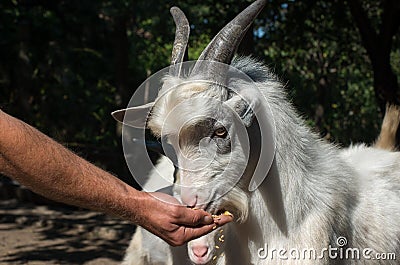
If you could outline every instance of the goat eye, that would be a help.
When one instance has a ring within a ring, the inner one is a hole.
[[[225,138],[226,137],[228,133],[226,129],[223,127],[221,127],[217,129],[214,132],[214,136],[221,138]]]

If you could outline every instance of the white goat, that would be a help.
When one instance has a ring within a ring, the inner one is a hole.
[[[282,83],[262,64],[250,58],[241,58],[231,61],[234,52],[249,25],[264,5],[267,0],[257,0],[226,26],[211,42],[203,52],[190,74],[186,77],[174,76],[167,77],[155,103],[144,106],[151,112],[147,124],[153,134],[169,141],[175,147],[178,163],[182,202],[191,207],[200,207],[214,214],[227,209],[234,214],[236,222],[234,228],[238,238],[236,242],[249,258],[247,263],[232,262],[228,264],[397,264],[396,260],[375,260],[360,254],[360,258],[348,256],[356,249],[363,255],[366,248],[370,257],[382,253],[400,254],[400,154],[366,147],[362,145],[353,147],[345,151],[323,141],[307,127],[287,99]],[[272,150],[265,150],[265,137],[274,134],[276,149],[270,170],[263,177],[257,170],[259,163],[269,163],[262,159],[262,153]],[[121,114],[143,112],[143,108],[136,107],[114,113],[115,117],[121,120]],[[305,249],[321,257],[308,258],[295,255]],[[275,133],[262,127],[265,120],[274,121]],[[233,71],[240,71],[250,77],[252,81],[235,78]],[[250,151],[240,132],[244,123],[248,137]],[[204,64],[204,60],[230,64],[231,68],[215,63]],[[331,256],[330,248],[336,248],[336,258]],[[253,180],[265,178],[263,181],[254,186]],[[237,253],[238,261],[244,253]]]
[[[220,228],[198,239],[191,241],[183,247],[175,248],[170,246],[164,241],[141,227],[137,228],[128,248],[122,265],[174,265],[173,260],[175,257],[175,264],[183,264],[189,259],[195,264],[214,264],[218,265],[231,264],[247,264],[244,260],[240,261],[236,259],[237,253],[244,250],[238,248],[237,239],[235,236],[235,228],[229,228],[232,224],[228,224],[224,228]],[[386,112],[382,124],[381,130],[374,147],[391,151],[395,149],[395,142],[396,132],[399,124],[400,116],[398,107],[387,105]],[[155,168],[150,172],[148,180],[142,188],[147,191],[154,191],[158,188],[158,179],[163,178],[169,182],[173,182],[174,167],[172,163],[168,158],[163,156],[158,161]],[[369,161],[361,157],[369,154],[364,151],[365,146],[361,147],[352,147],[344,149],[341,153],[345,159],[353,164],[358,166],[361,171],[364,167],[361,163]],[[168,193],[172,195],[172,188]],[[224,240],[220,237],[224,234]],[[187,252],[183,249],[187,246]],[[245,257],[243,253],[240,257]],[[373,151],[374,154],[378,152]]]
[[[173,252],[176,260],[186,260],[189,258],[195,264],[215,264],[219,265],[228,264],[245,264],[245,261],[229,260],[236,257],[239,250],[234,246],[239,246],[234,235],[235,228],[228,228],[234,224],[228,224],[224,228],[220,228],[198,239],[190,241],[187,245],[187,253],[180,248],[180,251],[171,251],[171,247],[164,241],[141,227],[137,228],[128,248],[122,265],[173,265],[172,256]],[[398,107],[387,105],[386,112],[382,124],[381,130],[374,147],[391,151],[395,149],[395,138],[400,118],[400,111]],[[174,167],[171,161],[166,157],[161,157],[153,170],[150,172],[148,180],[143,188],[145,190],[154,191],[158,183],[153,181],[163,177],[169,182],[173,182]],[[366,147],[351,147],[345,149],[341,152],[343,157],[351,163],[359,167],[360,172],[365,167],[361,164],[369,161],[361,156],[369,154],[362,150]],[[224,234],[224,240],[220,237]],[[375,155],[379,152],[373,151]],[[227,256],[227,262],[224,260]]]

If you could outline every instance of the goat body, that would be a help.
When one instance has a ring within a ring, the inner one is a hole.
[[[267,245],[269,249],[298,249],[311,248],[320,253],[329,246],[337,246],[337,237],[344,237],[348,240],[345,248],[371,249],[376,253],[399,253],[400,228],[398,223],[400,219],[400,168],[399,164],[400,154],[361,145],[342,150],[321,140],[308,129],[285,98],[285,94],[279,81],[265,77],[273,77],[268,70],[259,63],[249,58],[242,58],[233,62],[233,66],[250,75],[269,103],[270,108],[262,111],[271,111],[270,115],[274,117],[276,129],[276,148],[275,159],[266,179],[255,191],[249,192],[243,183],[248,184],[249,175],[244,175],[231,191],[210,204],[208,209],[226,209],[225,205],[229,205],[236,216],[248,216],[239,223],[234,228],[240,239],[234,242],[248,253],[240,254],[242,258],[247,256],[250,264],[334,264],[339,261],[329,259],[326,255],[321,260],[278,260],[276,255],[259,259],[259,250]],[[189,178],[192,183],[201,182],[198,178],[214,175],[209,172],[192,175],[181,172],[179,176]],[[395,264],[395,261],[362,260],[366,264]],[[254,124],[248,130],[253,145],[258,145],[259,140],[251,128]],[[217,185],[226,185],[226,180],[208,178]],[[346,262],[357,264],[357,259]],[[243,157],[239,153],[235,158],[239,159]],[[244,199],[238,200],[238,193]],[[239,160],[236,164],[247,163]],[[232,148],[232,153],[239,150]],[[201,99],[199,92],[195,95]],[[242,264],[233,262],[227,264]]]
[[[283,85],[269,69],[259,62],[248,57],[232,59],[233,53],[251,23],[267,1],[257,0],[223,28],[209,44],[189,72],[181,71],[179,65],[171,68],[170,75],[163,79],[163,85],[155,101],[146,105],[115,112],[114,116],[118,119],[130,112],[145,113],[150,112],[146,124],[153,134],[173,146],[178,179],[175,190],[181,198],[182,203],[190,207],[202,208],[214,214],[227,210],[234,214],[236,223],[229,226],[228,234],[236,237],[234,246],[241,250],[234,253],[230,263],[227,255],[220,261],[230,264],[398,264],[395,260],[370,259],[362,255],[356,258],[339,255],[356,249],[362,253],[367,248],[369,257],[381,253],[400,254],[400,153],[371,148],[361,145],[342,150],[322,140],[308,128],[287,99]],[[179,34],[177,50],[181,61],[187,43],[186,34]],[[313,250],[317,255],[313,257],[293,257],[289,255],[305,249]],[[336,257],[326,250],[336,249]],[[172,263],[177,256],[172,252]],[[123,121],[129,124],[129,119]]]
[[[181,182],[195,183],[190,190],[197,199],[201,195],[211,201],[205,210],[216,211],[230,207],[230,211],[244,218],[237,227],[238,233],[244,240],[239,243],[247,246],[251,264],[285,263],[290,261],[268,260],[260,260],[257,254],[259,249],[266,245],[271,249],[302,249],[309,247],[321,252],[328,246],[337,246],[337,237],[345,237],[348,241],[345,247],[362,249],[371,248],[376,253],[398,253],[399,249],[400,227],[397,223],[400,219],[400,178],[399,153],[388,152],[362,146],[354,147],[345,152],[321,140],[307,128],[287,100],[281,84],[268,70],[259,63],[249,58],[242,58],[233,62],[233,66],[250,76],[267,101],[270,108],[258,110],[274,120],[276,131],[275,137],[276,151],[273,164],[266,178],[254,192],[248,192],[247,187],[250,176],[245,173],[229,192],[222,196],[218,192],[219,188],[229,184],[230,179],[220,179],[217,170],[235,172],[234,165],[252,164],[252,153],[249,161],[243,160],[239,144],[233,147],[229,155],[237,160],[227,168],[223,158],[219,158],[200,173],[180,172]],[[206,88],[194,91],[182,84],[182,89],[193,98],[204,102],[201,111],[212,113],[218,108],[213,104],[209,104],[208,97],[224,97]],[[157,134],[159,121],[169,111],[161,98],[158,105],[154,106],[153,113],[149,121],[150,128]],[[172,96],[163,98],[171,105],[184,100],[178,96],[183,94],[177,87]],[[254,131],[255,122],[247,129],[253,146],[259,144],[260,139]],[[333,262],[325,255],[323,259],[309,261],[310,264],[328,264]],[[187,146],[181,147],[186,156],[195,155],[189,147],[192,142],[186,139]],[[200,187],[205,182],[213,182],[214,189],[207,191]],[[191,139],[193,131],[186,132],[182,129],[180,137]],[[215,113],[214,117],[221,120],[227,119]],[[230,135],[234,138],[234,131],[231,127]],[[363,261],[375,264],[380,261]],[[307,260],[296,261],[305,264]],[[215,202],[213,197],[220,197]],[[171,127],[170,136],[174,133]],[[197,84],[197,88],[205,84]],[[198,110],[194,115],[200,115]],[[384,261],[388,264],[392,261]]]

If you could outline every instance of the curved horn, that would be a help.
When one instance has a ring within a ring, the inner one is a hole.
[[[226,64],[230,64],[234,54],[243,37],[256,17],[266,4],[267,0],[257,0],[240,13],[217,34],[204,50],[198,59],[199,61],[194,67],[192,75],[201,74],[203,69],[205,68],[200,66],[203,65],[200,61],[202,60],[219,62]],[[208,74],[207,77],[211,77],[215,81],[224,81],[220,79],[224,73],[223,69],[210,69],[215,68],[220,64],[212,64],[208,67],[205,67]]]
[[[179,76],[181,69],[180,65],[177,67],[173,67],[174,65],[182,63],[184,58],[190,32],[190,28],[189,23],[185,15],[182,10],[177,7],[171,7],[170,12],[173,17],[176,27],[175,38],[172,51],[171,62],[170,74],[175,76]]]

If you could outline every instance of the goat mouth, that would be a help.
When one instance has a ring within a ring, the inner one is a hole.
[[[223,216],[230,216],[232,217],[234,222],[243,223],[247,218],[246,205],[236,204],[229,201],[223,201],[225,202],[221,202],[209,205],[206,209],[214,218],[217,218]]]
[[[211,259],[211,258],[207,256],[208,257],[197,257],[191,258],[192,264],[197,265],[203,265],[208,263]]]
[[[229,192],[224,197],[215,199],[208,205],[208,209],[211,214],[215,214],[221,216],[220,214],[224,214],[233,217],[233,221],[238,223],[242,223],[246,221],[248,217],[249,211],[249,199],[248,195],[241,190],[242,189],[236,187]]]
[[[221,209],[217,211],[217,215],[225,215],[232,216],[233,218],[233,214],[229,211],[224,209]]]
[[[227,216],[231,216],[234,220],[235,219],[235,215],[233,210],[229,210],[225,208],[219,208],[219,209],[212,211],[211,212],[213,218],[218,218],[223,215]]]

